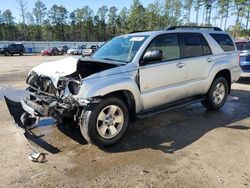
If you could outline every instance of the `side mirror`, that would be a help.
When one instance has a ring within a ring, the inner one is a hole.
[[[158,49],[154,49],[150,50],[147,50],[143,57],[143,61],[145,64],[145,62],[160,61],[163,59],[163,51]]]

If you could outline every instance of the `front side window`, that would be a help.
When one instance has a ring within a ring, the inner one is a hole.
[[[163,57],[162,61],[166,61],[180,59],[180,48],[178,40],[177,34],[168,34],[164,35],[161,35],[157,37],[154,39],[153,40],[148,47],[147,50],[153,50],[155,49],[162,50],[163,54]]]
[[[102,59],[113,61],[118,61],[122,62],[127,63],[131,62],[139,50],[143,43],[144,43],[148,36],[140,35],[136,36],[135,35],[131,36],[124,36],[116,37],[111,40],[103,45],[100,49],[96,51],[96,53],[92,56],[93,58]]]

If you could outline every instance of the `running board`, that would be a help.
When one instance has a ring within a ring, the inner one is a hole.
[[[171,103],[169,103],[165,105],[151,109],[143,111],[138,114],[137,113],[137,118],[140,119],[150,116],[154,115],[171,110],[185,106],[195,103],[200,102],[206,98],[203,96],[198,96],[200,97],[195,97],[182,100]]]

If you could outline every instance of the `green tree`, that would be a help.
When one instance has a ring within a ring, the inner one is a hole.
[[[250,16],[250,2],[247,3],[246,11],[247,9],[246,20],[246,29],[245,27],[246,31],[248,28]]]
[[[106,34],[107,27],[106,20],[108,12],[108,10],[107,6],[103,6],[99,8],[95,17],[95,35],[97,40],[104,41],[108,39],[108,36]]]
[[[205,14],[205,24],[204,25],[210,26],[211,24],[211,19],[212,5],[214,1],[210,0],[204,0]]]
[[[185,2],[183,6],[183,8],[185,12],[184,17],[184,21],[185,19],[186,23],[189,23],[190,22],[190,18],[191,10],[193,4],[193,0],[185,0]]]
[[[237,33],[240,33],[241,28],[242,30],[242,24],[241,26],[243,15],[244,17],[244,14],[246,2],[245,0],[235,0],[233,1],[234,5],[234,9],[235,11],[231,14],[236,15],[236,19],[235,24],[233,31],[233,37],[236,37]]]
[[[3,32],[3,36],[5,40],[15,40],[16,37],[15,32],[15,28],[14,17],[12,16],[12,12],[8,9],[4,11],[2,16],[3,20],[3,25],[4,25],[3,27],[4,31]]]
[[[50,23],[54,26],[53,29],[53,33],[56,40],[65,40],[65,25],[67,21],[68,13],[67,9],[63,6],[53,5],[51,9],[49,11],[49,15]]]
[[[123,34],[126,32],[127,28],[128,11],[129,10],[125,7],[123,7],[118,16],[118,21],[117,25],[118,24],[119,31],[122,35]]]
[[[111,7],[110,7],[108,15],[108,26],[110,31],[111,37],[115,36],[116,34],[117,23],[118,17],[117,13],[118,9],[114,6],[113,6]]]
[[[34,20],[36,24],[35,28],[36,28],[37,33],[36,34],[36,40],[41,40],[42,38],[42,26],[44,22],[46,14],[46,10],[47,10],[46,6],[42,1],[38,0],[37,0],[34,5],[34,7],[32,11],[32,12],[34,16]]]
[[[17,3],[19,7],[20,15],[22,19],[22,23],[20,25],[20,29],[19,29],[21,33],[22,39],[23,40],[27,40],[27,30],[26,19],[27,9],[26,5],[27,7],[27,2],[23,0],[16,0]]]
[[[69,33],[69,37],[68,35],[69,40],[77,41],[75,40],[77,39],[76,36],[77,36],[76,29],[76,17],[75,12],[71,12],[69,15],[69,24],[70,26],[69,31],[70,29]]]
[[[89,40],[91,39],[91,35],[93,31],[93,10],[88,6],[84,6],[83,8],[79,8],[74,11],[76,17],[77,27],[78,28],[77,32],[80,34],[79,39],[84,40]]]
[[[199,16],[199,11],[202,5],[202,0],[195,0],[194,3],[194,9],[196,13],[196,23],[198,26]]]
[[[0,11],[0,40],[3,40],[3,18],[1,10]]]
[[[162,27],[161,18],[162,17],[161,13],[162,13],[161,9],[159,2],[153,2],[155,3],[150,3],[147,8],[146,10],[147,26],[147,30],[151,30],[160,29]]]
[[[131,8],[130,13],[128,17],[128,29],[130,32],[133,31],[138,31],[142,30],[142,31],[146,29],[146,12],[144,7],[140,2],[139,0],[133,0],[133,2]]]

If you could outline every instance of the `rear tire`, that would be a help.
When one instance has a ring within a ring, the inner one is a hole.
[[[90,112],[89,118],[86,124],[81,123],[81,132],[83,136],[87,141],[96,145],[100,147],[109,147],[119,142],[124,135],[127,129],[129,122],[129,117],[128,110],[126,106],[123,101],[117,98],[113,97],[111,98],[103,99],[103,100],[87,112]],[[81,121],[84,122],[84,120]]]
[[[203,106],[207,108],[209,110],[217,110],[219,109],[225,104],[228,93],[229,88],[227,80],[223,77],[217,77],[213,82],[210,88],[204,101],[202,101]]]

